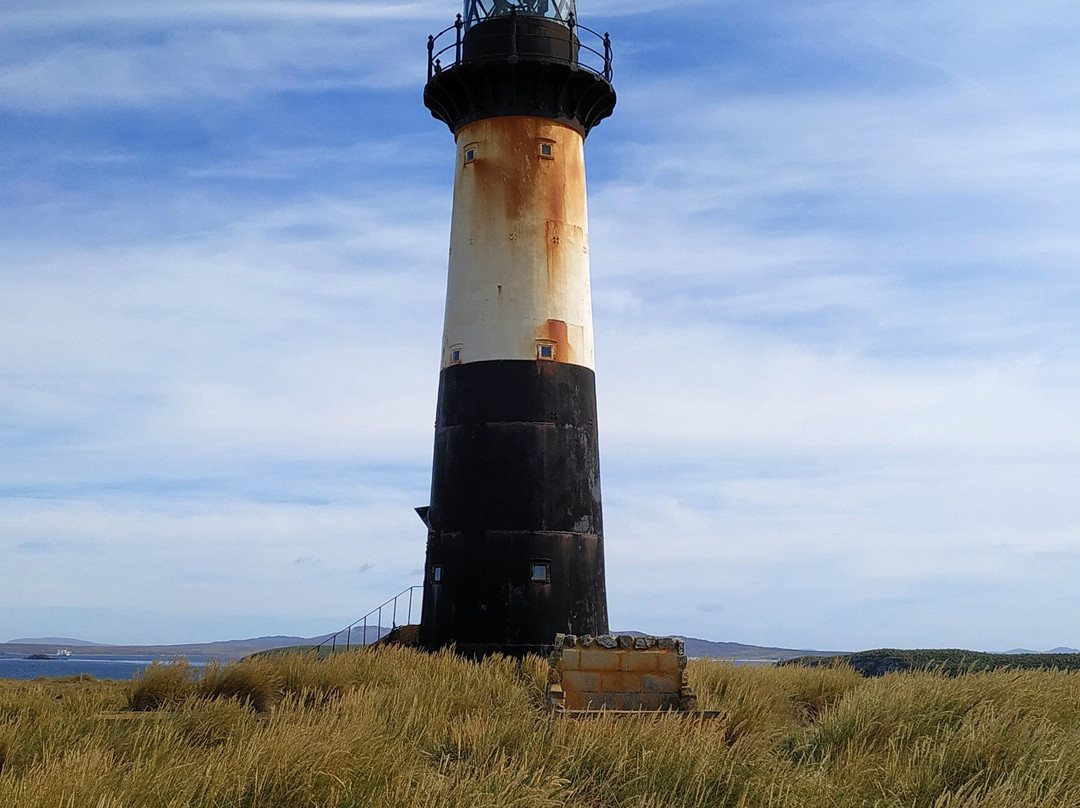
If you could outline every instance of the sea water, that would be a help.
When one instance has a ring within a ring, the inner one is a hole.
[[[165,663],[172,661],[173,657],[135,655],[124,657],[108,657],[72,654],[69,658],[40,660],[11,657],[0,658],[0,678],[29,680],[41,677],[62,677],[88,674],[100,679],[127,680],[147,667],[154,661]],[[199,667],[216,658],[208,656],[185,656],[186,661],[194,667]]]

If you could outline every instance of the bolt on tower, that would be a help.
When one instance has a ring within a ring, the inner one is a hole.
[[[468,0],[454,25],[428,40],[428,80],[423,99],[433,116],[450,126],[456,145],[452,224],[430,507],[418,509],[429,529],[420,640],[429,649],[455,644],[462,653],[544,653],[558,633],[603,635],[608,629],[604,568],[584,159],[584,137],[614,109],[610,40],[578,25],[574,0]]]

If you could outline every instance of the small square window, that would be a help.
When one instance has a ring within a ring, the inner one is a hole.
[[[537,343],[537,358],[544,360],[555,360],[555,345],[551,343]]]
[[[469,164],[475,161],[477,152],[477,144],[473,143],[466,146],[464,150],[464,163]]]
[[[443,569],[441,565],[436,565],[432,567],[432,580],[435,584],[441,582]]]
[[[450,364],[454,365],[457,364],[461,364],[462,358],[462,345],[456,345],[451,347],[449,352]]]
[[[550,582],[550,562],[546,561],[533,561],[530,566],[531,572],[531,582]]]
[[[542,141],[539,143],[540,156],[546,158],[554,158],[554,145],[552,142]]]

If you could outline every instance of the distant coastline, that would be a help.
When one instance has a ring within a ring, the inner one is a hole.
[[[224,659],[235,659],[259,652],[283,648],[313,647],[333,635],[328,634],[314,637],[271,636],[205,643],[158,645],[109,645],[79,639],[56,637],[30,638],[0,643],[0,658],[25,657],[31,654],[52,653],[61,645],[68,645],[81,657],[119,657],[146,656],[167,658],[172,657],[202,655]],[[676,635],[685,641],[687,656],[731,660],[746,664],[766,664],[803,656],[832,656],[845,652],[778,648],[730,642],[719,642]],[[368,630],[373,637],[381,637],[391,630],[387,627],[372,627]],[[641,634],[641,632],[621,631],[621,634]],[[355,636],[352,643],[359,644]]]

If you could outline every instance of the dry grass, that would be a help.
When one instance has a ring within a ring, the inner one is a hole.
[[[171,808],[190,806],[280,808],[373,806],[639,808],[706,806],[800,808],[1052,808],[1080,805],[1080,675],[1042,671],[976,674],[951,678],[929,673],[898,674],[867,681],[847,669],[743,668],[693,661],[689,670],[703,709],[726,711],[727,720],[701,720],[670,715],[582,720],[551,719],[542,710],[544,663],[491,659],[479,664],[389,647],[318,660],[301,655],[249,660],[211,669],[198,678],[185,666],[151,668],[133,683],[85,682],[0,683],[0,806],[22,808]]]

